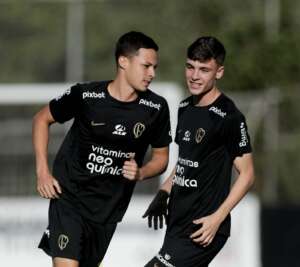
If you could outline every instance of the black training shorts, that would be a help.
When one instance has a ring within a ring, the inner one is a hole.
[[[218,253],[222,248],[226,242],[228,237],[221,235],[217,234],[212,242],[209,246],[205,247],[195,244],[191,239],[187,238],[177,238],[166,236],[164,241],[163,246],[157,255],[149,262],[144,267],[207,267],[208,265]]]
[[[104,257],[114,232],[116,228],[116,224],[110,224],[102,225],[94,223],[83,218],[74,207],[64,200],[62,199],[50,200],[49,213],[49,225],[40,242],[39,247],[45,251],[45,252],[53,258],[58,257],[72,259],[76,260],[80,262],[80,267],[98,267]]]

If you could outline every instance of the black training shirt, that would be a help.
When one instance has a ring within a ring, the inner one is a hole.
[[[179,156],[173,181],[169,204],[169,218],[167,231],[169,235],[182,236],[187,237],[196,230],[200,226],[193,225],[192,221],[208,215],[216,211],[228,195],[230,190],[231,178],[233,162],[235,158],[251,151],[250,141],[244,116],[227,96],[221,94],[212,104],[204,107],[194,106],[192,102],[192,96],[181,102],[178,111],[178,122],[175,141],[179,146]],[[228,216],[220,226],[219,233],[230,235],[230,216]]]
[[[128,180],[122,176],[122,168],[125,161],[134,158],[139,166],[141,166],[147,149],[150,144],[154,148],[167,147],[171,141],[170,130],[169,110],[166,100],[150,90],[139,93],[138,98],[131,102],[120,102],[109,95],[107,88],[109,81],[103,82],[94,82],[76,85],[67,90],[64,94],[51,101],[49,105],[51,113],[56,121],[62,123],[73,118],[73,123],[61,146],[54,162],[53,174],[58,180],[63,189],[62,199],[71,202],[83,216],[96,222],[105,223],[113,223],[121,220],[127,208],[134,188],[135,182]]]

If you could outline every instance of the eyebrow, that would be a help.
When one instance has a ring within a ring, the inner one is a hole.
[[[141,64],[148,65],[156,67],[158,66],[158,64],[154,64],[148,61],[145,62]]]

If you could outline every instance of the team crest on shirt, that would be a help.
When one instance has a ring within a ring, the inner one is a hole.
[[[198,128],[195,135],[195,139],[196,143],[200,143],[205,135],[205,130],[202,128]]]
[[[63,234],[61,234],[60,236],[59,234],[58,241],[58,245],[61,250],[65,249],[66,247],[69,242],[69,240],[68,236],[67,236]]]
[[[145,129],[146,128],[144,124],[140,122],[139,122],[135,124],[133,128],[133,133],[135,138],[139,138],[143,133]]]
[[[127,134],[126,129],[126,127],[120,124],[119,124],[115,126],[115,131],[112,132],[112,134],[116,135],[125,136]]]

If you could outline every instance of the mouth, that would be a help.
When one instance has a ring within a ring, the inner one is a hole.
[[[193,88],[197,89],[198,88],[202,86],[202,83],[195,82],[191,81],[189,81],[190,87]]]
[[[147,86],[149,86],[151,82],[151,80],[143,80],[143,83]]]

